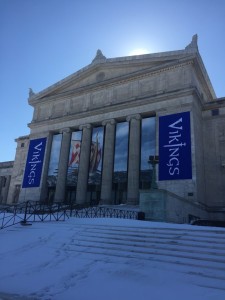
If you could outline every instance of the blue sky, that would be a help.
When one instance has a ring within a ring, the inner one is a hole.
[[[187,1],[173,0],[144,0],[134,1],[130,0],[98,1],[88,0],[0,0],[0,95],[1,107],[0,156],[0,161],[14,160],[16,148],[15,138],[30,133],[27,124],[31,121],[33,109],[29,106],[27,101],[29,88],[32,88],[34,92],[38,92],[82,68],[90,63],[95,56],[97,49],[101,49],[104,55],[109,58],[128,55],[137,48],[145,48],[151,53],[184,49],[186,45],[190,43],[192,36],[197,33],[199,50],[215,90],[218,97],[225,97],[224,75],[225,71],[225,0],[191,0]]]

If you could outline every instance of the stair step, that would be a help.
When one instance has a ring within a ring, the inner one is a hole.
[[[196,254],[216,256],[223,257],[225,262],[225,248],[213,248],[209,247],[205,246],[204,248],[197,247],[196,245],[187,245],[180,242],[179,244],[175,241],[163,241],[157,240],[149,241],[145,239],[131,239],[119,237],[115,237],[107,236],[106,237],[100,236],[96,236],[84,234],[80,234],[77,240],[80,241],[84,241],[92,243],[106,244],[126,246],[132,247],[136,247],[148,249],[165,249],[165,248],[171,251],[185,252],[190,253]]]
[[[188,247],[201,247],[206,245],[210,248],[212,249],[216,249],[220,250],[225,253],[225,248],[224,243],[217,242],[209,240],[203,240],[195,239],[190,237],[188,238],[181,236],[174,235],[172,236],[167,236],[167,237],[160,235],[155,235],[153,236],[149,234],[150,235],[142,234],[131,234],[127,233],[126,235],[124,234],[112,232],[108,231],[109,232],[101,232],[90,229],[82,233],[79,233],[80,236],[105,238],[112,239],[131,241],[139,242],[152,243],[172,244],[179,245],[184,245]]]
[[[86,256],[91,255],[100,255],[107,260],[110,258],[118,263],[120,258],[137,261],[144,260],[146,264],[156,264],[161,268],[171,268],[195,276],[222,281],[225,287],[225,231],[214,229],[204,230],[193,227],[189,229],[163,228],[156,228],[108,225],[98,225],[80,224],[74,227],[76,232],[71,242],[62,248],[72,255],[75,253]]]

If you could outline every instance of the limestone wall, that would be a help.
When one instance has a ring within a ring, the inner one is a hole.
[[[24,172],[27,154],[29,142],[29,136],[23,136],[25,137],[21,137],[16,140],[17,144],[16,152],[13,170],[12,172],[11,179],[8,196],[7,202],[8,204],[15,203],[21,201],[21,192],[20,194]]]
[[[213,116],[213,109],[203,112],[204,124],[203,128],[204,130],[204,162],[205,170],[206,192],[206,201],[209,206],[214,207],[222,206],[225,207],[225,149],[225,114],[223,109],[218,109],[218,114]]]

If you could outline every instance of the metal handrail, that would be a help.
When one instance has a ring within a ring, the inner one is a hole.
[[[127,210],[108,207],[100,206],[95,206],[79,205],[72,203],[58,203],[48,204],[37,201],[28,201],[15,205],[6,205],[0,208],[0,229],[15,225],[19,223],[23,225],[31,224],[32,222],[55,221],[64,221],[70,217],[83,218],[99,218],[97,217],[112,218],[135,219],[144,219],[142,215],[140,218],[140,212],[132,210]]]
[[[41,203],[37,201],[28,201],[15,205],[8,205],[0,208],[0,229],[15,225],[20,223],[24,225],[31,222],[44,221],[65,221],[66,218],[69,218],[68,205],[60,203],[49,205]]]
[[[96,218],[100,217],[107,218],[114,218],[133,219],[138,219],[138,216],[139,212],[137,211],[127,210],[114,208],[101,206],[96,206],[98,207],[88,207],[81,209],[76,209],[72,210],[72,214],[71,215],[72,217],[85,218]]]

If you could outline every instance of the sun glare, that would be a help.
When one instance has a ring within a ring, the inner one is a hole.
[[[138,55],[146,54],[150,52],[146,49],[144,48],[138,48],[136,49],[135,49],[129,52],[129,56]]]

